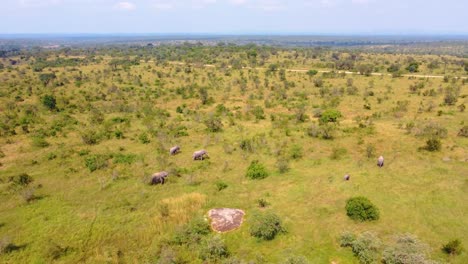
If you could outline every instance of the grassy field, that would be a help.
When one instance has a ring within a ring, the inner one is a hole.
[[[295,59],[295,51],[283,50],[254,65],[266,70],[226,68],[239,60],[249,67],[249,56],[236,50],[207,53],[218,67],[196,67],[210,60],[198,61],[176,57],[171,62],[191,63],[181,65],[158,61],[157,55],[150,55],[134,64],[112,63],[113,59],[133,60],[114,51],[104,51],[79,65],[46,67],[34,72],[39,55],[51,61],[57,58],[86,58],[87,54],[40,53],[31,58],[13,57],[20,62],[0,70],[1,107],[0,178],[0,245],[9,248],[0,255],[0,263],[224,263],[283,263],[290,256],[303,256],[311,263],[360,263],[349,248],[340,247],[340,235],[346,231],[360,233],[372,230],[382,241],[379,256],[397,235],[411,233],[428,246],[430,258],[443,263],[468,263],[468,252],[450,256],[442,252],[442,245],[458,238],[468,248],[468,139],[458,133],[468,122],[466,111],[468,89],[465,80],[452,78],[466,73],[459,64],[449,62],[459,58],[446,56],[447,67],[428,70],[428,63],[439,58],[433,55],[414,55],[421,65],[418,73],[447,75],[446,79],[351,75],[328,73],[313,75],[282,70],[298,68],[334,70],[331,53],[319,54],[317,58],[307,59],[307,50]],[[240,229],[221,235],[231,255],[226,259],[202,260],[200,252],[204,242],[176,245],[171,242],[181,226],[217,207],[239,208],[246,212],[246,221]],[[285,231],[269,242],[250,236],[250,217],[258,211],[272,211],[281,218]],[[368,222],[355,222],[346,215],[346,200],[355,196],[365,196],[380,209],[380,220]],[[359,53],[360,62],[375,65],[376,72],[386,73],[389,64],[406,60],[403,55]],[[268,169],[269,177],[258,181],[246,178],[247,168],[252,160],[259,160]],[[145,183],[147,176],[162,170],[171,172],[166,185],[151,186]],[[320,124],[320,116],[326,109],[337,109],[342,116],[337,123]],[[439,151],[424,150],[427,139],[434,137],[442,143]],[[192,161],[192,152],[205,148],[211,157],[203,161]],[[24,173],[33,178],[31,183],[19,186],[11,178]],[[48,109],[43,102],[46,94],[56,98],[56,108]],[[102,161],[102,167],[92,171],[86,165],[93,157]],[[212,132],[206,120],[222,121],[220,131]],[[173,145],[181,145],[182,153],[171,157],[168,152]],[[41,81],[41,75],[54,72],[51,82]],[[376,165],[379,155],[385,156],[385,166],[380,168]],[[269,201],[266,208],[259,208],[258,199]],[[332,139],[323,139],[323,129],[328,129]],[[218,182],[227,183],[227,188],[218,191]],[[351,174],[350,181],[343,181],[344,174]]]

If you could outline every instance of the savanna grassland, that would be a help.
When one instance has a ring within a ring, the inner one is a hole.
[[[468,249],[468,151],[467,78],[468,60],[461,55],[411,54],[365,51],[357,49],[337,50],[326,48],[287,48],[225,45],[209,46],[186,44],[155,46],[105,46],[94,48],[30,49],[3,52],[0,61],[0,263],[383,263],[467,263],[467,250],[443,252],[442,247],[455,239]],[[222,235],[206,229],[206,212],[219,206],[245,210],[245,221],[240,229]],[[367,198],[378,210],[378,219],[354,220],[347,216],[347,199],[361,196]],[[273,214],[280,220],[278,232],[267,240],[251,235],[256,216]],[[245,176],[252,161],[259,161],[267,177],[255,180]],[[148,177],[159,170],[170,173],[164,185],[148,185]],[[192,160],[192,152],[205,148],[210,158],[197,161]],[[181,154],[169,156],[169,147],[181,146]],[[382,168],[377,167],[377,158],[382,155],[386,160]],[[406,258],[404,262],[394,260],[399,253]],[[346,173],[350,175],[349,182],[342,179]]]

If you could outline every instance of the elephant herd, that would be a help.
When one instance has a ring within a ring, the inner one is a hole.
[[[166,177],[168,177],[169,173],[165,171],[161,171],[161,172],[154,173],[151,177],[150,185],[164,184],[165,182]],[[193,153],[192,158],[194,160],[203,160],[208,157],[208,154],[206,150],[198,150]],[[171,148],[170,147],[169,154],[172,156],[177,154],[181,151],[179,146],[175,146]],[[380,168],[384,166],[384,157],[380,156],[377,161],[377,166]],[[350,176],[351,175],[347,174],[344,177],[345,182],[350,180]]]
[[[165,171],[161,171],[161,172],[154,173],[151,177],[150,185],[164,184],[166,180],[166,179],[169,175],[169,173]],[[194,160],[204,160],[205,158],[209,158],[208,154],[206,150],[198,150],[193,153],[192,158]],[[171,148],[170,147],[169,153],[172,157],[173,156],[177,154],[181,151],[179,146],[175,146]]]

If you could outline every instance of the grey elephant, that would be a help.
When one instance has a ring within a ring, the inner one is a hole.
[[[377,165],[380,167],[383,167],[384,165],[384,157],[382,156],[381,155],[378,159]]]
[[[208,157],[208,155],[206,151],[207,150],[199,150],[194,152],[192,158],[193,156],[193,160],[202,160],[207,157]]]
[[[164,184],[166,180],[165,179],[169,174],[168,172],[164,171],[155,173],[151,176],[151,180],[150,185]]]
[[[171,148],[170,149],[170,155],[175,155],[180,152],[180,148],[179,146],[175,146]]]

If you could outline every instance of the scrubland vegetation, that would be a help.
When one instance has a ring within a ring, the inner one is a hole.
[[[368,49],[288,48],[249,45],[239,46],[220,43],[214,47],[194,44],[152,46],[106,46],[81,48],[4,50],[0,56],[0,263],[387,263],[468,263],[468,254],[464,249],[468,243],[468,116],[466,111],[468,59],[460,55],[432,55],[421,51],[410,54],[382,51],[375,53]],[[222,207],[244,209],[246,220],[239,229],[220,235],[211,230],[205,214],[209,209]],[[149,185],[147,177],[160,170],[169,172],[164,185]],[[192,152],[203,149],[209,154],[205,160],[193,160]],[[177,144],[182,150],[176,155],[169,155],[169,149]],[[379,169],[376,158],[385,156],[385,165]]]

